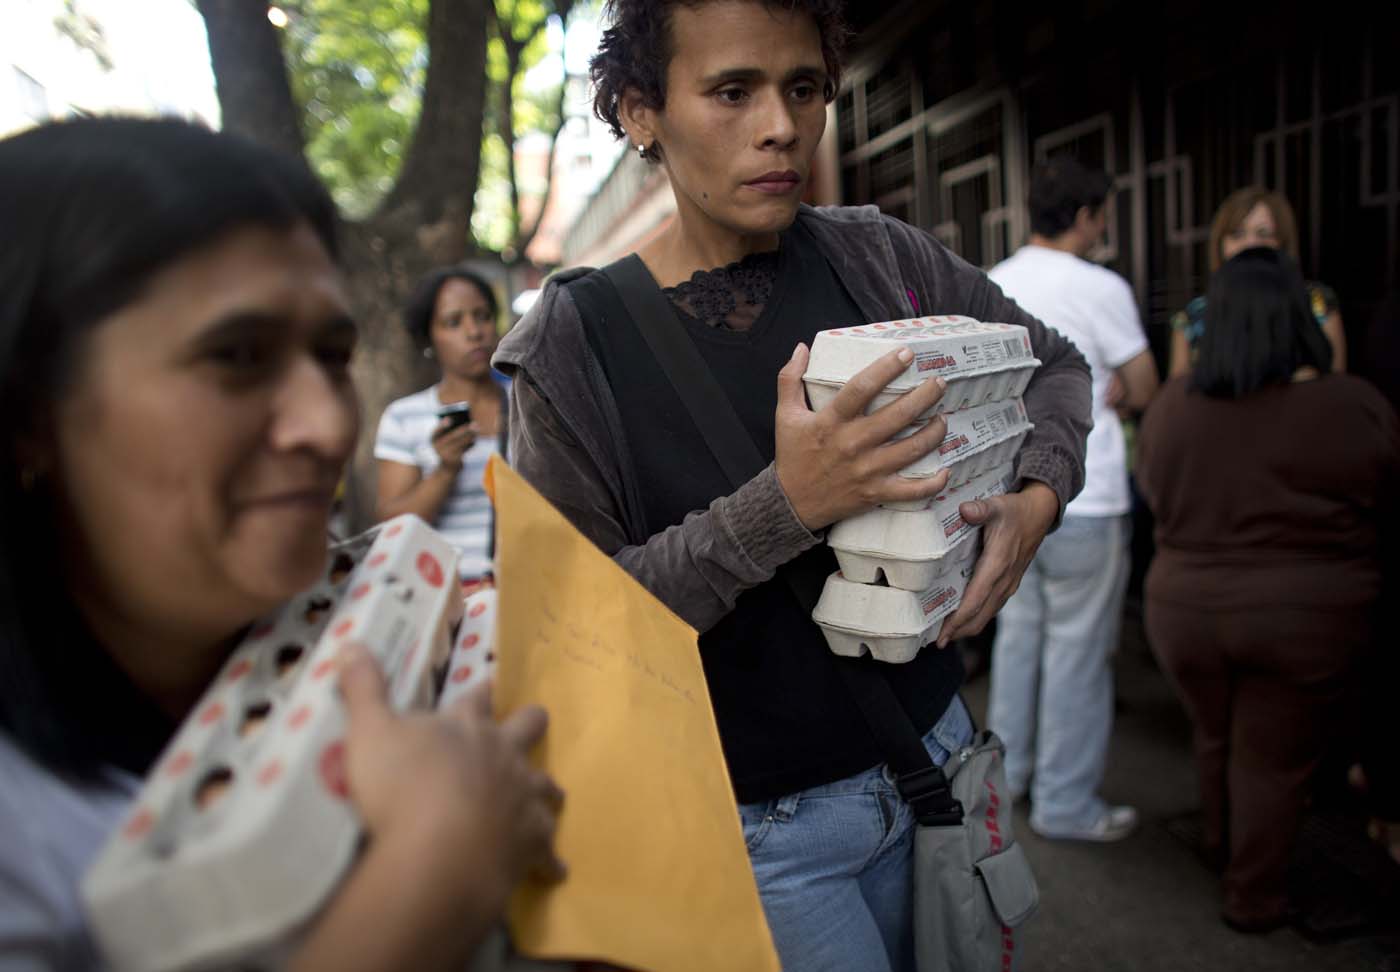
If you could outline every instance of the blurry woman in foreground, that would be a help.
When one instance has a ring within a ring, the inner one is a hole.
[[[1157,521],[1157,554],[1147,578],[1147,625],[1151,642],[1193,719],[1203,815],[1203,851],[1224,866],[1224,920],[1239,930],[1260,931],[1279,926],[1289,917],[1284,878],[1311,774],[1339,725],[1334,713],[1349,677],[1373,639],[1383,577],[1396,553],[1394,496],[1400,484],[1400,435],[1395,414],[1382,396],[1363,380],[1330,372],[1331,350],[1309,307],[1305,285],[1287,254],[1257,247],[1226,261],[1211,282],[1205,332],[1191,374],[1166,384],[1143,419],[1137,476]]]
[[[8,458],[0,483],[0,842],[0,967],[90,969],[100,964],[79,907],[78,882],[164,746],[250,624],[307,586],[323,567],[332,493],[356,439],[358,414],[347,366],[357,338],[335,258],[334,210],[323,190],[300,166],[245,142],[180,123],[108,119],[51,125],[0,142],[0,414]],[[365,852],[304,938],[291,966],[300,969],[457,968],[500,915],[511,887],[528,871],[558,872],[551,848],[558,791],[525,757],[544,732],[544,713],[528,708],[497,727],[485,695],[444,714],[395,715],[371,658],[346,658],[340,684],[349,714],[347,761],[352,797],[370,838]]]

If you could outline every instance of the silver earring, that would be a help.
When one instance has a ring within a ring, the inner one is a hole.
[[[647,147],[640,143],[635,147],[640,159],[646,160],[648,153]]]
[[[430,347],[425,347],[422,351],[422,356],[427,359],[433,359],[435,356],[434,348]]]

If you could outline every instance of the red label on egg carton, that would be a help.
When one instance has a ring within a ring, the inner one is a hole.
[[[958,339],[946,342],[947,346],[915,354],[915,369],[921,373],[936,373],[956,370],[964,372],[979,371],[1017,363],[1032,358],[1029,339],[1023,336],[1006,337],[1000,329],[1004,325],[977,325],[978,329],[991,327],[999,329],[991,336],[974,333],[958,334]],[[907,332],[899,336],[906,340],[918,340],[922,335],[918,332]],[[970,325],[966,330],[973,331]]]
[[[951,413],[945,417],[948,424],[948,431],[938,451],[940,456],[956,461],[963,454],[979,449],[989,443],[1001,440],[1016,432],[1027,421],[1024,406],[1018,399],[1010,402],[992,403]]]
[[[925,616],[930,615],[958,595],[957,588],[952,585],[945,585],[925,594],[921,601],[922,610]]]
[[[957,435],[955,436],[946,436],[938,449],[940,456],[946,456],[966,448],[972,441],[965,435]]]
[[[916,355],[916,371],[923,372],[945,370],[956,365],[958,360],[945,354],[936,352]]]
[[[937,613],[951,613],[958,605],[975,567],[976,558],[971,556],[956,573],[952,579],[931,590],[924,592],[920,597],[921,607],[926,618]]]

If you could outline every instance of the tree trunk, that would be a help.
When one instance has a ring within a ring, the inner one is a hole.
[[[343,258],[350,300],[360,325],[360,341],[352,365],[352,375],[362,410],[361,431],[348,476],[346,502],[351,527],[357,531],[373,524],[377,483],[373,446],[379,420],[388,404],[398,397],[435,382],[440,375],[435,362],[425,359],[402,327],[401,308],[418,280],[433,268],[461,258],[446,259],[434,243],[425,240],[423,229],[401,220],[374,219],[367,222],[346,225],[342,232]]]
[[[399,309],[418,279],[434,267],[459,261],[474,252],[469,229],[478,174],[486,83],[486,31],[493,0],[431,0],[427,33],[429,60],[420,118],[395,187],[369,221],[343,225],[342,260],[352,303],[360,323],[361,339],[353,370],[362,408],[362,430],[347,482],[351,527],[361,529],[373,521],[376,476],[372,448],[379,417],[390,400],[434,381],[438,373],[415,349],[401,326]],[[276,30],[266,18],[267,0],[196,0],[206,22],[224,128],[304,158],[304,143]]]
[[[486,92],[486,52],[488,20],[494,8],[493,0],[430,0],[427,33],[429,57],[420,115],[396,183],[376,213],[365,223],[347,230],[346,262],[354,304],[361,317],[361,348],[354,371],[363,410],[363,428],[352,468],[348,493],[352,525],[363,528],[373,521],[376,477],[372,446],[379,417],[392,399],[437,380],[438,369],[422,357],[401,326],[401,308],[418,280],[435,267],[457,263],[476,252],[470,225],[478,179]]]
[[[446,230],[460,230],[455,241],[440,241],[460,259],[469,251],[469,228],[478,177],[486,88],[486,51],[488,20],[494,8],[491,0],[431,0],[427,33],[429,57],[419,120],[396,183],[383,204],[379,215],[399,220],[406,217],[421,226],[441,226]]]
[[[241,134],[291,155],[304,158],[304,140],[298,111],[292,99],[289,79],[277,30],[267,18],[267,0],[197,0],[197,6],[206,23],[211,63],[214,73],[224,129]]]

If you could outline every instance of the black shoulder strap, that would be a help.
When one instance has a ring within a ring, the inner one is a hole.
[[[633,254],[602,269],[617,291],[629,315],[672,385],[735,489],[751,479],[765,464],[753,441],[715,377],[640,258]],[[839,672],[897,778],[899,790],[924,825],[950,825],[961,823],[962,809],[941,769],[933,764],[914,725],[873,658],[835,658]],[[795,596],[806,612],[814,609],[816,594],[785,575]]]
[[[750,480],[766,465],[730,401],[693,343],[685,334],[668,301],[639,257],[633,254],[603,269],[618,292],[629,315],[677,393],[730,482],[736,487]]]

